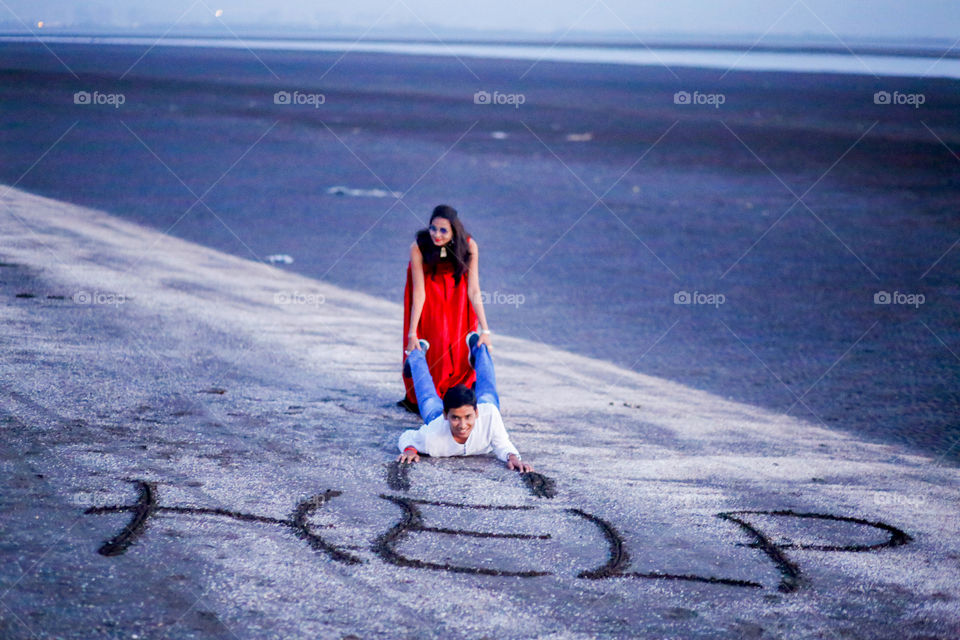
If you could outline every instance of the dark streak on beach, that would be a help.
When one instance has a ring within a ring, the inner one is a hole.
[[[556,484],[553,479],[536,472],[527,472],[520,475],[533,496],[550,499],[556,497]]]
[[[387,464],[387,483],[390,489],[398,491],[407,491],[410,489],[409,470],[410,464],[394,461]]]
[[[892,525],[879,521],[872,521],[861,518],[817,513],[800,513],[790,510],[778,510],[776,511],[740,511],[723,513],[719,517],[730,519],[726,516],[739,515],[754,515],[783,516],[804,519],[822,520],[840,522],[848,522],[879,529],[890,534],[889,538],[883,542],[867,545],[831,545],[797,544],[792,543],[775,545],[781,549],[795,549],[829,551],[856,552],[872,551],[904,545],[912,541],[912,536]],[[755,541],[745,546],[762,547],[760,543]]]
[[[503,510],[507,511],[514,510],[534,510],[535,507],[527,505],[497,505],[475,504],[468,504],[420,499],[404,498],[412,503],[434,506],[458,508],[463,509],[498,510]]]
[[[154,496],[155,485],[142,481],[135,481],[139,493],[137,503],[132,507],[96,507],[85,510],[87,514],[105,513],[124,510],[133,510],[132,518],[122,531],[101,546],[97,551],[101,554],[107,556],[113,556],[122,554],[144,530],[149,517],[156,509],[156,504]]]
[[[396,547],[410,532],[425,531],[438,531],[442,533],[456,535],[466,535],[472,537],[501,538],[519,537],[517,534],[500,534],[470,531],[448,530],[437,530],[425,526],[421,512],[416,506],[417,502],[431,504],[406,498],[381,494],[381,498],[394,503],[404,510],[400,521],[385,533],[378,537],[372,548],[386,562],[399,566],[469,574],[496,576],[535,577],[550,575],[550,572],[532,571],[515,571],[454,565],[447,563],[434,563],[404,556],[396,551]],[[448,503],[442,503],[446,506],[461,506]],[[472,508],[480,508],[475,504]]]
[[[133,517],[120,533],[102,545],[98,550],[101,555],[114,556],[123,554],[135,540],[145,531],[147,523],[151,516],[158,513],[173,513],[189,515],[226,517],[241,521],[280,525],[292,529],[297,536],[304,540],[313,548],[326,554],[335,561],[347,564],[360,564],[362,560],[328,543],[313,531],[308,519],[311,514],[335,497],[340,495],[340,491],[328,490],[298,503],[290,519],[286,520],[218,508],[211,508],[180,506],[160,506],[156,500],[156,484],[140,480],[133,481],[139,492],[139,497],[135,505],[118,505],[87,508],[84,513],[89,515],[133,511]]]
[[[613,525],[599,517],[576,508],[569,508],[567,511],[591,522],[600,529],[609,545],[609,555],[606,563],[598,568],[581,572],[577,577],[595,580],[628,577],[644,579],[695,582],[739,587],[762,588],[762,584],[752,581],[687,574],[674,574],[662,572],[626,572],[630,564],[630,558],[625,546],[625,541]]]
[[[618,575],[622,575],[623,571],[630,565],[629,555],[626,550],[623,538],[611,524],[596,516],[575,508],[570,508],[568,511],[595,524],[602,532],[609,545],[609,555],[606,564],[593,570],[581,572],[578,577],[590,579],[601,579]]]
[[[781,579],[777,589],[784,593],[790,593],[796,591],[801,586],[801,572],[799,566],[787,557],[776,544],[775,544],[758,529],[744,520],[730,513],[721,513],[716,516],[721,519],[735,523],[752,537],[757,547],[767,555],[777,568],[781,575]]]

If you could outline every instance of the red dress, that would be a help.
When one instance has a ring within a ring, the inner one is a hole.
[[[475,382],[475,372],[469,363],[469,356],[465,338],[468,333],[477,329],[477,318],[468,296],[468,271],[462,274],[459,284],[455,284],[453,263],[443,259],[437,263],[436,273],[432,274],[432,266],[423,264],[424,276],[425,300],[417,331],[417,337],[428,341],[430,346],[425,355],[438,395],[442,398],[446,390],[460,383],[471,387]],[[412,304],[413,286],[411,265],[408,261],[404,300],[404,311],[403,348],[406,349]],[[417,404],[412,378],[403,377],[407,399],[410,403]]]

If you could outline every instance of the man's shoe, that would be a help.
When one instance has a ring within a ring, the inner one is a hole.
[[[431,347],[428,341],[424,339],[419,339],[420,348],[425,352]],[[404,355],[406,356],[410,354],[411,352],[407,350],[404,350]]]
[[[479,333],[472,331],[466,335],[465,340],[468,348],[469,360],[471,367],[474,366],[473,350],[479,341],[480,337]]]
[[[472,350],[479,341],[480,337],[480,333],[473,331],[466,335],[465,339],[469,350]]]
[[[411,402],[405,397],[397,402],[397,406],[401,407],[409,412],[419,415],[419,410],[418,405]]]
[[[405,356],[403,368],[403,377],[409,378],[413,376],[406,358]],[[424,353],[431,347],[428,341],[424,339],[420,339],[419,343]],[[404,352],[406,357],[409,356],[410,352],[405,350]]]

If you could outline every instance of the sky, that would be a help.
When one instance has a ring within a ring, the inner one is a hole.
[[[952,42],[960,36],[960,0],[659,0],[486,0],[479,2],[440,0],[352,0],[345,2],[295,0],[149,0],[0,0],[0,32],[35,30],[41,20],[48,30],[90,27],[106,29],[155,28],[176,30],[203,25],[242,32],[261,27],[316,29],[342,28],[409,31],[477,30],[481,32],[510,31],[538,34],[607,33],[629,38],[639,34],[798,37],[826,38],[843,37],[882,39],[913,38],[942,38]]]

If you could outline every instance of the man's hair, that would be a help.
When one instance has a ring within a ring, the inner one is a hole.
[[[477,403],[474,391],[462,384],[459,384],[448,389],[444,395],[443,400],[443,410],[445,414],[451,410],[467,405],[471,405],[477,411]]]

